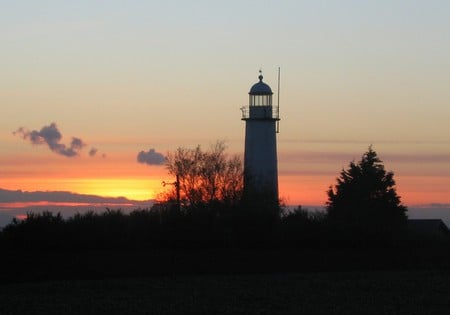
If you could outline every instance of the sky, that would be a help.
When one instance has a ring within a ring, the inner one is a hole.
[[[277,97],[277,70],[281,68],[280,109],[280,132],[277,137],[280,196],[286,204],[323,205],[326,200],[326,191],[349,161],[358,161],[371,144],[388,169],[394,172],[398,193],[407,206],[433,205],[450,206],[450,2],[446,0],[288,1],[132,1],[83,1],[0,1],[0,189],[35,191],[61,191],[142,200],[154,198],[164,190],[160,182],[170,180],[160,158],[179,147],[201,146],[206,149],[217,140],[225,140],[228,146],[227,153],[243,155],[245,126],[239,108],[248,104],[248,91],[257,80],[259,69]]]

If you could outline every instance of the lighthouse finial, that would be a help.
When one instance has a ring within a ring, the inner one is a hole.
[[[261,82],[262,82],[263,77],[261,68],[259,71],[259,76],[258,77]]]

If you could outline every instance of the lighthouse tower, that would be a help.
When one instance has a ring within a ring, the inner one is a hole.
[[[249,105],[242,107],[242,118],[245,122],[245,143],[244,166],[244,198],[270,204],[278,204],[278,183],[276,132],[278,131],[279,111],[278,105],[274,107],[272,104],[272,97],[273,93],[269,85],[263,82],[263,77],[260,70],[259,81],[251,87],[249,94]]]

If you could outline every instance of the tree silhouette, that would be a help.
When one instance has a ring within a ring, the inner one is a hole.
[[[331,186],[327,192],[328,198],[326,210],[331,221],[358,228],[366,233],[387,234],[393,232],[406,222],[406,214],[407,208],[401,204],[400,198],[397,194],[393,177],[393,172],[386,172],[384,166],[374,150],[370,146],[367,152],[364,153],[361,160],[357,163],[351,162],[347,170],[342,170],[335,186]]]
[[[14,247],[18,248],[37,249],[41,248],[50,249],[62,248],[64,245],[64,238],[66,233],[65,222],[60,212],[55,215],[47,210],[41,213],[35,213],[29,212],[24,220],[13,219],[12,222],[3,229],[2,234],[4,241]]]
[[[203,151],[198,145],[195,149],[179,148],[174,152],[167,154],[166,167],[170,175],[177,176],[179,181],[181,197],[182,202],[186,205],[195,206],[201,204],[217,202],[222,202],[228,204],[235,204],[240,201],[243,188],[243,169],[241,159],[237,156],[228,157],[225,153],[226,146],[224,142],[218,141],[211,147],[210,151]],[[167,199],[170,199],[170,193]]]

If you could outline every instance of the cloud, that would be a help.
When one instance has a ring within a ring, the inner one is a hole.
[[[88,153],[90,157],[94,157],[99,155],[103,158],[106,158],[107,157],[106,153],[102,153],[100,154],[98,149],[94,147],[92,147],[89,151]]]
[[[44,201],[48,202],[71,203],[75,203],[100,204],[104,203],[119,204],[128,204],[135,201],[122,197],[105,197],[94,195],[89,195],[74,193],[66,191],[35,191],[31,192],[19,190],[8,190],[0,188],[0,209],[4,203],[25,202],[30,203]]]
[[[340,151],[341,152],[333,151],[305,151],[299,150],[292,152],[280,153],[280,159],[284,162],[313,163],[331,164],[335,162],[344,162],[347,164],[352,161],[359,161],[366,150],[365,148],[358,153],[355,151],[350,152]],[[431,163],[436,164],[450,164],[450,154],[442,153],[419,153],[415,154],[411,153],[394,153],[381,151],[375,148],[375,150],[383,162],[384,163],[396,162],[404,164],[408,163],[411,164],[427,164]]]
[[[164,164],[165,160],[165,159],[164,155],[155,151],[156,150],[152,148],[147,152],[143,151],[139,152],[138,156],[137,157],[137,161],[140,163],[151,165],[160,165]]]
[[[25,140],[27,140],[31,143],[37,145],[47,145],[50,149],[52,151],[58,154],[68,157],[73,157],[79,155],[79,151],[83,149],[86,145],[81,139],[73,136],[69,146],[61,143],[62,135],[58,129],[57,125],[55,123],[51,123],[50,125],[42,127],[40,131],[34,130],[31,131],[23,127],[21,127],[12,134],[21,136]]]

